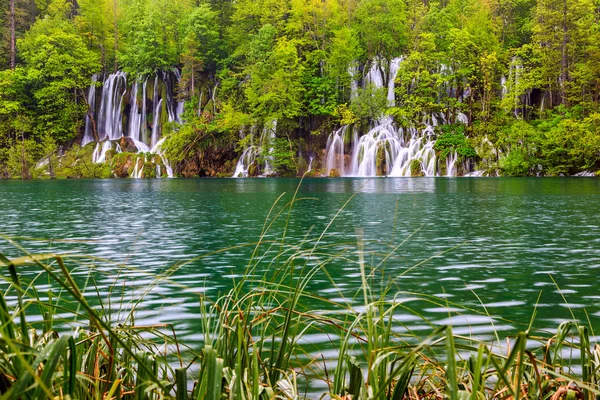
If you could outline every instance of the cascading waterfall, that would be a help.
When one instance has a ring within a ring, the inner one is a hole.
[[[392,60],[390,64],[389,72],[388,91],[387,98],[389,107],[393,107],[396,105],[395,100],[395,80],[399,71],[401,64],[403,60],[403,56]]]
[[[264,175],[268,175],[273,173],[273,165],[272,167],[273,158],[272,154],[274,150],[274,141],[276,137],[277,121],[278,120],[274,120],[271,124],[267,124],[263,130],[263,133],[261,134],[260,143],[261,149],[269,149],[265,157]]]
[[[326,161],[326,174],[331,176],[333,169],[341,176],[345,175],[345,163],[344,142],[344,138],[348,129],[348,126],[343,126],[335,132],[329,137],[327,144],[326,151],[327,156]]]
[[[162,102],[162,98],[158,102],[154,111],[154,115],[153,122],[151,138],[151,146],[153,146],[158,142],[158,138],[160,133],[159,120]]]
[[[131,175],[131,178],[142,178],[143,168],[144,164],[148,161],[147,159],[147,155],[144,154],[143,156],[139,157],[136,158],[135,165]]]
[[[107,139],[112,140],[116,140],[123,136],[122,121],[122,102],[127,89],[127,82],[125,73],[121,72],[109,75],[103,86],[101,102],[99,114],[97,117],[97,126],[98,136],[100,141]]]
[[[106,153],[112,149],[112,143],[110,140],[106,140],[101,144],[97,143],[93,153],[92,154],[92,162],[95,164],[103,163],[106,159]],[[121,152],[121,148],[117,142],[116,147],[116,152],[119,153]]]
[[[395,127],[392,116],[386,115],[379,118],[369,131],[360,137],[355,132],[353,136],[350,162],[346,166],[345,155],[348,150],[344,146],[344,137],[348,128],[343,127],[331,133],[327,143],[325,168],[324,175],[330,175],[334,169],[342,176],[353,176],[360,177],[383,176],[404,177],[418,175],[437,176],[437,161],[435,149],[434,129],[438,124],[447,122],[444,113],[428,115],[422,122],[424,127],[420,131],[413,127],[406,129]],[[387,63],[382,59],[375,59],[366,73],[363,84],[371,84],[378,88],[387,88],[387,103],[389,107],[395,106],[395,81],[403,61],[403,57],[398,57]],[[452,154],[447,162],[447,175],[456,176],[456,154]],[[454,119],[456,123],[468,124],[468,118],[464,113],[458,112]],[[442,73],[452,71],[448,66],[440,66]],[[448,87],[444,90],[451,92],[454,88]]]
[[[131,110],[130,108],[129,127],[129,132],[130,136],[133,140],[140,141],[140,131],[142,123],[142,115],[140,114],[137,99],[139,82],[135,82],[132,86],[130,102]]]
[[[149,152],[157,155],[162,159],[165,169],[166,169],[167,177],[172,178],[174,177],[173,170],[169,162],[165,156],[162,150],[162,146],[165,140],[165,138],[161,138],[153,147]],[[160,174],[156,176],[161,176]]]
[[[411,135],[409,140],[404,142],[398,153],[395,157],[395,161],[389,176],[398,177],[408,177],[413,175],[436,176],[436,157],[434,147],[435,142],[431,138],[433,131],[433,127],[429,126],[419,134],[416,129],[410,129]],[[413,167],[417,161],[419,170],[414,172]]]
[[[457,175],[456,166],[456,162],[458,158],[458,156],[457,152],[453,152],[453,153],[449,155],[446,161],[446,176],[453,177]]]
[[[146,107],[147,91],[147,79],[143,82],[142,89],[142,105],[141,122],[140,129],[139,140],[145,142],[147,141],[147,111]]]
[[[96,74],[92,76],[92,82],[89,88],[87,100],[90,111],[86,114],[85,123],[84,135],[82,141],[82,146],[83,146],[94,141],[93,128],[92,119],[89,117],[91,112],[92,116],[95,111],[96,107],[96,86],[98,78]]]
[[[251,138],[251,143],[244,150],[238,161],[236,168],[232,177],[246,177],[250,176],[250,167],[254,164],[260,156],[263,156],[264,164],[261,171],[263,176],[269,175],[274,172],[272,164],[273,159],[272,154],[274,150],[274,141],[276,137],[277,120],[274,120],[270,123],[265,125],[261,133],[258,143],[258,145],[254,144],[255,128],[253,127],[250,132]]]
[[[259,155],[261,151],[255,146],[248,146],[244,151],[240,157],[237,164],[234,172],[233,177],[249,177],[249,171],[250,167],[254,162]]]
[[[164,141],[160,137],[162,131],[161,118],[162,111],[166,110],[169,121],[181,122],[181,117],[185,104],[175,98],[175,89],[181,77],[181,73],[177,70],[173,72],[163,72],[154,76],[152,91],[152,98],[148,98],[148,79],[134,81],[128,86],[126,73],[120,71],[109,75],[103,81],[101,95],[96,89],[96,83],[100,79],[96,75],[92,77],[92,82],[87,95],[89,110],[95,121],[99,140],[93,153],[93,162],[106,162],[106,152],[112,148],[111,142],[126,137],[133,143],[139,152],[160,152],[160,145]],[[87,114],[85,121],[85,128],[82,140],[82,146],[94,141],[92,118]],[[159,155],[163,161],[168,176],[173,176],[172,171],[161,151]],[[156,172],[159,177],[161,170],[159,165]],[[153,123],[150,127],[150,117]],[[141,173],[141,168],[135,173]]]
[[[359,70],[358,63],[356,62],[352,62],[348,69],[348,74],[349,74],[351,78],[350,87],[351,90],[350,97],[351,100],[355,99],[358,91],[358,84]]]

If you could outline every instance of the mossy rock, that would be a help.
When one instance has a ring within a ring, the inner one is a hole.
[[[440,176],[445,176],[447,173],[447,166],[445,160],[441,160],[441,158],[438,163],[438,171]]]
[[[258,167],[256,163],[254,163],[250,165],[248,169],[248,176],[251,177],[256,177],[259,175],[259,171]]]
[[[411,175],[413,177],[421,177],[425,175],[423,171],[422,170],[421,162],[418,160],[413,160],[410,165]]]
[[[338,169],[334,168],[332,168],[329,172],[329,177],[335,178],[339,178],[341,175]]]
[[[156,164],[151,161],[145,161],[143,167],[141,176],[144,178],[156,178]]]
[[[133,169],[134,165],[134,160],[135,154],[131,153],[118,153],[111,159],[110,163],[113,175],[118,178],[125,178],[129,177]]]
[[[138,150],[135,144],[131,138],[127,137],[122,137],[119,142],[119,146],[121,147],[122,152],[127,153],[136,153],[139,151]]]
[[[383,147],[379,147],[377,151],[376,160],[376,175],[379,176],[383,176],[387,175],[386,161],[385,152],[385,148]]]
[[[105,162],[109,162],[117,153],[116,150],[111,148],[110,150],[106,151],[105,156]]]

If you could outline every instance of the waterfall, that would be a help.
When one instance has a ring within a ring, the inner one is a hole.
[[[134,81],[128,86],[126,74],[120,71],[110,75],[103,81],[101,96],[97,99],[96,83],[100,77],[94,75],[88,91],[88,100],[89,108],[97,124],[97,131],[100,141],[96,146],[93,155],[93,163],[106,162],[106,152],[111,149],[111,143],[123,137],[127,137],[133,142],[139,153],[155,153],[162,158],[168,176],[173,177],[173,171],[163,154],[160,148],[164,138],[160,138],[162,130],[160,117],[165,103],[170,121],[180,122],[184,107],[184,102],[175,100],[175,88],[181,77],[180,73],[177,69],[171,73],[163,73],[154,75],[151,109],[148,109],[149,102],[148,95],[148,79]],[[85,121],[85,127],[81,146],[94,141],[91,117],[87,115]],[[143,165],[133,175],[138,177],[142,173]],[[150,133],[148,121],[152,114],[152,123]],[[165,85],[166,90],[161,92],[161,84]],[[139,162],[143,164],[146,160],[139,157]],[[162,170],[159,165],[157,169],[158,176]],[[126,123],[124,124],[123,116],[126,112]],[[117,152],[120,152],[120,147],[116,144]],[[100,106],[96,107],[98,100]]]
[[[133,178],[142,178],[143,168],[144,165],[147,160],[147,158],[144,154],[144,157],[137,157],[135,162],[135,166],[130,177]],[[141,163],[139,162],[142,161]]]
[[[162,150],[162,146],[165,140],[165,138],[161,138],[150,150],[150,154],[151,153],[158,155],[162,160],[166,170],[167,175],[170,179],[174,177],[173,170],[169,162],[165,156],[164,155]],[[157,177],[163,176],[160,173],[160,168],[157,164],[158,171],[159,173]]]
[[[344,161],[344,137],[348,127],[343,127],[333,132],[328,139],[326,154],[326,168],[325,175],[329,175],[332,169],[336,169],[342,176],[370,177],[379,175],[394,176],[411,176],[414,160],[418,161],[421,170],[415,173],[431,176],[436,175],[436,159],[433,140],[429,139],[433,132],[433,127],[437,125],[438,119],[434,114],[429,117],[431,123],[419,133],[416,129],[410,129],[406,132],[401,128],[394,127],[392,116],[385,115],[365,134],[359,138],[355,131],[353,136],[352,147],[352,154],[350,165],[346,167]],[[403,58],[399,57],[390,61],[387,70],[387,102],[390,107],[395,106],[395,81],[401,65]],[[386,72],[382,66],[386,61],[382,59],[376,59],[372,64],[364,80],[378,88],[384,88],[385,76]],[[405,140],[405,135],[410,138]]]
[[[350,100],[351,100],[355,99],[357,94],[358,88],[358,83],[359,69],[358,64],[356,61],[352,62],[348,68],[348,73],[351,79],[350,84],[351,93],[350,94]]]
[[[109,140],[105,140],[102,144],[98,143],[97,144],[93,153],[92,158],[92,162],[95,163],[101,163],[105,162],[106,158],[106,152],[112,149],[112,144]]]
[[[139,84],[136,81],[132,86],[131,92],[130,103],[129,131],[129,136],[134,140],[140,141],[140,132],[142,120],[142,117],[139,111],[138,102],[137,103],[138,88]]]
[[[457,152],[453,152],[455,153],[450,154],[446,160],[446,176],[451,177],[453,177],[457,175],[456,167],[456,163],[458,156]]]
[[[147,142],[147,104],[146,106],[147,100],[147,78],[142,85],[142,107],[141,120],[139,140],[144,141],[142,142]]]
[[[330,175],[331,171],[335,169],[340,176],[345,175],[344,144],[344,139],[348,126],[343,126],[333,133],[328,140],[326,150],[326,168],[325,175]]]
[[[117,140],[124,136],[151,146],[157,143],[162,130],[160,115],[164,104],[169,116],[169,121],[181,122],[184,104],[176,100],[174,87],[181,77],[179,70],[172,73],[159,73],[154,76],[152,90],[152,99],[148,98],[148,78],[127,83],[127,77],[124,72],[119,71],[106,77],[102,85],[102,92],[98,100],[96,86],[98,76],[92,76],[92,83],[88,91],[88,102],[97,124],[97,130],[100,141],[107,139],[112,140]],[[91,118],[86,115],[82,145],[94,141]],[[162,83],[166,88],[165,92],[160,90]],[[152,129],[149,130],[150,117],[152,121]],[[95,107],[99,100],[100,107]],[[150,102],[152,109],[148,109]]]
[[[343,146],[347,127],[342,127],[332,132],[327,141],[324,175],[328,176],[333,168],[343,176],[368,177],[382,175],[396,177],[407,177],[415,175],[437,176],[437,159],[435,149],[435,126],[449,123],[443,113],[433,113],[422,117],[423,128],[419,130],[414,127],[404,129],[396,126],[391,116],[385,115],[375,122],[367,133],[359,137],[356,130],[353,135],[350,163],[346,166],[344,155],[349,151]],[[370,84],[380,89],[387,89],[387,107],[395,107],[395,82],[404,57],[393,58],[388,64],[383,58],[377,58],[371,63],[364,80],[366,84]],[[445,160],[448,175],[455,176],[457,172],[456,165],[457,154],[453,153]],[[456,123],[469,124],[468,116],[459,111],[452,120]],[[441,64],[440,71],[442,75],[452,73],[451,67]],[[455,89],[449,83],[443,90],[450,94],[455,93]],[[351,64],[349,71],[351,75],[358,69]]]
[[[383,88],[384,84],[384,72],[381,65],[384,63],[384,60],[377,58],[372,62],[371,67],[368,72],[364,83],[369,83],[373,84],[377,88]]]
[[[399,57],[392,60],[390,64],[389,72],[388,89],[388,93],[387,98],[389,107],[393,107],[396,105],[395,100],[395,80],[400,69],[400,65],[403,61],[403,57]]]
[[[84,134],[81,145],[84,146],[89,143],[95,140],[93,133],[92,121],[90,117],[90,113],[93,115],[95,112],[96,86],[98,75],[92,75],[92,81],[88,91],[87,104],[88,102],[89,111],[86,115],[85,120],[85,127]]]
[[[353,154],[352,161],[348,175],[362,177],[382,175],[388,175],[395,161],[395,158],[402,148],[402,144],[394,127],[389,123],[385,123],[375,127],[360,138],[357,145],[355,145]],[[377,159],[380,152],[383,152],[385,159],[385,167],[386,169],[384,173],[377,173],[382,171],[377,171]]]
[[[158,137],[160,132],[159,125],[159,120],[162,102],[161,98],[156,105],[156,107],[154,111],[154,116],[152,129],[151,142],[151,146],[154,146],[158,141]]]
[[[244,177],[244,178],[249,176],[249,167],[253,164],[260,153],[258,147],[254,146],[248,146],[244,151],[240,157],[236,166],[233,176],[234,178],[239,177]]]
[[[260,142],[261,149],[264,153],[264,149],[268,149],[267,155],[265,157],[264,175],[271,175],[274,171],[272,165],[273,158],[272,154],[274,150],[274,141],[276,137],[277,120],[273,120],[271,123],[266,125],[261,135]]]
[[[150,147],[143,142],[139,141],[135,139],[131,138],[139,154],[143,152],[146,153],[152,152],[151,151]]]
[[[109,75],[103,86],[100,110],[97,120],[97,124],[98,136],[101,141],[107,138],[110,140],[116,140],[123,136],[121,112],[123,98],[127,89],[126,75],[122,72]]]
[[[396,159],[389,176],[396,177],[409,177],[414,174],[428,176],[436,176],[436,157],[434,147],[435,142],[427,135],[422,133],[427,132],[427,129],[419,135],[414,129],[411,137],[401,148],[395,158]],[[414,163],[417,162],[419,167],[419,171],[413,171]]]
[[[174,91],[172,83],[171,85],[167,85],[167,109],[169,110],[168,114],[169,118],[169,122],[181,122],[181,117],[183,113],[184,109],[184,101],[172,101],[176,98],[173,94]],[[174,72],[177,84],[181,79],[181,72],[176,68]],[[167,80],[165,77],[165,83]]]
[[[251,128],[250,136],[251,142],[244,150],[237,163],[236,168],[232,177],[248,177],[250,172],[249,169],[261,155],[262,156],[264,163],[261,170],[263,176],[272,174],[274,172],[272,164],[273,158],[272,154],[274,150],[274,141],[276,137],[277,120],[274,120],[269,123],[265,124],[262,131],[257,145],[254,144],[255,131],[255,127]]]

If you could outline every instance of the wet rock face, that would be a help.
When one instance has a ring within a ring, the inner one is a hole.
[[[234,161],[236,156],[233,148],[223,148],[211,147],[198,152],[194,157],[190,157],[178,164],[175,169],[176,174],[183,177],[231,177],[235,169],[236,164]]]
[[[251,177],[257,177],[259,174],[259,169],[256,162],[252,164],[251,164],[248,169],[248,176]]]
[[[385,152],[385,148],[384,146],[380,146],[377,152],[376,161],[376,175],[379,176],[383,176],[387,175],[386,159]]]
[[[425,176],[425,174],[422,170],[421,162],[418,160],[413,160],[410,165],[411,171],[411,176],[414,177],[420,177]]]
[[[133,153],[120,153],[113,158],[111,163],[112,165],[112,172],[115,177],[120,178],[126,178],[130,176],[134,166]]]
[[[127,137],[122,137],[120,141],[119,140],[119,144],[123,152],[133,153],[137,153],[137,148],[135,144],[131,138]]]
[[[192,159],[189,159],[180,164],[178,167],[179,172],[181,176],[187,178],[196,177],[200,177],[200,161],[197,157]]]

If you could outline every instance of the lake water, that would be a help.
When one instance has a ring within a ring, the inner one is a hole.
[[[378,266],[375,280],[394,288],[387,296],[407,300],[417,294],[431,297],[434,301],[407,301],[411,309],[402,320],[406,329],[416,331],[430,329],[416,314],[421,314],[435,324],[454,323],[455,332],[492,338],[495,329],[503,336],[525,328],[537,303],[536,328],[554,331],[559,322],[570,318],[589,319],[596,330],[600,327],[600,180],[589,178],[524,179],[510,178],[391,178],[357,179],[306,179],[298,189],[297,201],[289,217],[284,213],[272,226],[264,241],[281,238],[285,228],[285,243],[292,245],[319,238],[324,232],[313,261],[328,254],[341,254],[325,266],[334,283],[323,274],[317,274],[308,287],[311,292],[334,301],[361,304],[356,294],[362,284],[357,263],[357,237],[363,237],[367,267]],[[198,294],[215,297],[231,288],[234,281],[242,277],[254,246],[238,246],[258,241],[271,207],[275,215],[292,197],[300,181],[295,179],[128,180],[29,181],[0,181],[1,233],[12,237],[29,251],[87,254],[127,264],[126,269],[101,261],[87,262],[74,272],[83,284],[91,269],[102,298],[120,275],[119,284],[138,289],[145,297],[138,311],[137,323],[174,322],[181,338],[192,340],[199,338]],[[155,275],[171,268],[170,279],[150,288]],[[11,256],[21,255],[15,247],[2,239],[0,251]],[[268,257],[258,266],[267,268]],[[32,275],[37,272],[30,268],[24,273]]]

